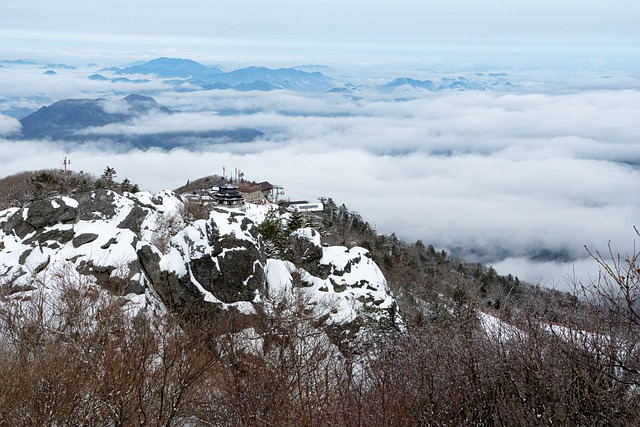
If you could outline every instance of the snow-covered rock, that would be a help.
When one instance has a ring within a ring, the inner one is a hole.
[[[224,306],[242,301],[254,301],[264,289],[264,258],[258,237],[252,223],[241,214],[229,211],[215,211],[208,220],[200,220],[186,225],[181,214],[183,203],[180,197],[170,192],[164,192],[154,195],[143,193],[121,195],[107,190],[97,190],[92,192],[80,194],[73,198],[61,197],[36,201],[22,209],[12,209],[0,213],[0,272],[3,288],[8,291],[34,288],[64,264],[70,264],[81,274],[93,276],[98,284],[115,293],[147,294],[151,297],[159,297],[167,307],[178,308],[201,300]]]
[[[355,337],[367,339],[366,335],[374,334],[381,331],[397,331],[405,328],[399,313],[397,303],[391,294],[385,277],[366,249],[359,247],[350,248],[339,246],[322,247],[319,232],[309,228],[304,228],[293,232],[290,237],[288,251],[293,261],[269,259],[266,268],[268,296],[273,299],[287,298],[304,303],[317,324],[323,325],[334,332],[334,342],[343,348],[345,344],[351,347],[350,341]]]
[[[307,320],[340,336],[335,342],[378,328],[402,329],[402,324],[395,301],[380,270],[364,248],[323,247],[318,231],[311,228],[300,229],[291,234],[286,254],[288,260],[266,259],[256,224],[244,212],[214,208],[208,218],[186,223],[182,214],[185,205],[179,195],[166,191],[154,195],[146,192],[120,194],[107,190],[98,190],[72,196],[38,200],[21,209],[14,208],[0,212],[0,286],[8,295],[55,287],[55,278],[72,271],[112,294],[135,296],[138,305],[150,304],[181,312],[195,308],[198,315],[251,316],[274,313],[275,307],[283,301],[302,303]]]

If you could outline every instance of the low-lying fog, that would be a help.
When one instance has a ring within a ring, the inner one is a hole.
[[[124,94],[144,90],[162,104],[181,113],[143,117],[128,125],[113,125],[96,133],[141,133],[187,129],[202,130],[248,127],[263,130],[265,137],[255,142],[211,145],[194,152],[185,150],[117,152],[100,141],[73,148],[53,142],[0,139],[0,175],[5,176],[24,170],[60,167],[64,156],[70,157],[72,168],[99,175],[107,165],[116,168],[119,180],[126,177],[148,190],[174,189],[191,179],[240,168],[249,179],[280,184],[291,199],[329,197],[358,212],[384,234],[393,232],[410,243],[418,239],[470,260],[478,260],[494,266],[502,274],[511,273],[524,280],[565,289],[573,277],[586,282],[597,275],[597,266],[584,249],[606,251],[609,240],[615,252],[627,253],[633,251],[634,226],[640,223],[640,91],[616,87],[614,83],[561,90],[540,90],[525,85],[504,91],[433,92],[410,90],[385,95],[364,88],[348,96],[340,94],[305,95],[285,91],[255,92],[214,91],[176,92],[156,81],[140,86],[121,84],[115,97],[113,83],[89,81],[73,70],[45,77],[39,69],[37,77],[42,83],[37,92],[27,70],[21,78],[12,73],[14,84],[1,84],[0,112],[18,104],[33,109],[59,99],[75,97],[120,99]],[[0,137],[19,131],[19,121],[0,114]]]

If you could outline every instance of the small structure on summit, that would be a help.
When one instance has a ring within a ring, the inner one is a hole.
[[[174,191],[190,202],[199,204],[206,207],[217,206],[225,207],[241,208],[249,203],[266,205],[277,199],[279,195],[283,194],[282,186],[273,185],[266,181],[258,182],[241,179],[237,178],[233,179],[222,176],[213,175],[188,182]],[[242,175],[239,171],[238,175]]]
[[[281,201],[277,203],[281,210],[285,210],[289,212],[298,211],[305,213],[306,212],[322,212],[324,208],[323,204],[320,202],[310,203],[306,200],[293,201],[287,200],[289,201]]]
[[[244,207],[245,203],[245,199],[238,189],[238,187],[232,184],[225,184],[220,186],[217,192],[213,196],[214,203],[219,206],[234,208],[240,208]]]
[[[263,203],[268,201],[270,195],[272,194],[274,187],[273,185],[266,181],[258,183],[245,181],[239,181],[238,184],[238,190],[242,193],[247,203]]]

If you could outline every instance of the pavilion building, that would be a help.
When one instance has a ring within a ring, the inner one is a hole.
[[[238,189],[238,187],[232,184],[224,184],[218,188],[218,192],[213,195],[213,199],[215,204],[222,207],[235,208],[243,208],[245,204],[245,200],[242,194]]]

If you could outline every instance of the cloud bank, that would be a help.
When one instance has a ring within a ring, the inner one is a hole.
[[[19,121],[11,117],[6,116],[0,113],[0,136],[7,136],[18,133],[21,129],[21,125]]]
[[[0,140],[0,167],[5,175],[28,169],[59,167],[64,155],[71,157],[74,169],[100,174],[106,165],[116,168],[120,179],[127,177],[149,191],[177,188],[188,180],[240,167],[248,178],[281,184],[290,198],[330,197],[356,211],[384,233],[394,232],[407,241],[421,240],[465,258],[493,264],[501,274],[511,273],[525,280],[565,287],[564,278],[576,276],[583,282],[596,275],[596,264],[588,259],[584,246],[603,251],[610,239],[619,252],[631,251],[633,230],[640,217],[640,126],[640,92],[636,90],[577,90],[559,94],[520,92],[448,92],[434,93],[414,91],[383,95],[363,90],[356,99],[334,94],[311,96],[282,91],[268,92],[203,91],[179,94],[165,89],[154,97],[179,114],[142,116],[131,123],[92,129],[86,134],[144,133],[252,127],[265,131],[265,138],[248,143],[214,144],[195,152],[186,150],[117,152],[98,140],[71,149],[52,142]],[[0,115],[0,136],[15,129],[16,121]]]

